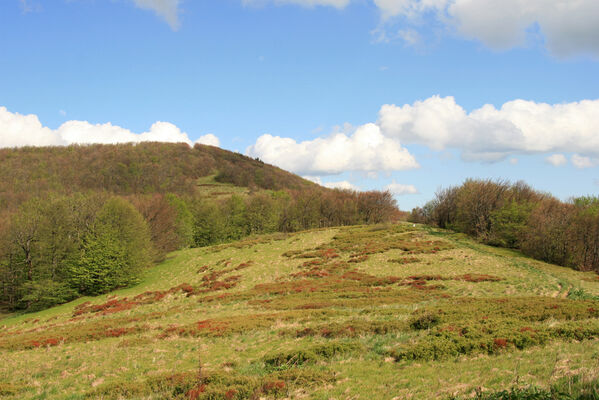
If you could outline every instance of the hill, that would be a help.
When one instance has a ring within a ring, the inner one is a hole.
[[[313,228],[389,221],[398,211],[390,192],[359,192],[328,189],[260,161],[211,146],[161,143],[130,144],[8,149],[0,150],[0,310],[18,310],[35,311],[72,300],[82,295],[99,294],[135,283],[143,270],[162,260],[171,251],[234,241],[252,235],[279,232],[291,232]]]
[[[142,142],[137,144],[63,146],[53,147],[28,147],[9,149],[0,149],[0,206],[11,208],[32,195],[41,195],[48,192],[70,193],[88,191],[102,191],[123,195],[155,193],[195,194],[210,186],[198,185],[197,179],[213,175],[217,183],[228,183],[237,186],[270,190],[320,188],[319,186],[298,176],[246,156],[211,146],[197,144],[193,147],[183,144]]]
[[[515,251],[481,245],[461,234],[410,224],[322,228],[305,232],[263,235],[227,244],[172,252],[164,262],[147,271],[139,285],[105,295],[85,298],[41,312],[0,320],[0,394],[9,399],[142,399],[343,398],[420,399],[469,397],[488,398],[555,398],[550,393],[564,392],[559,398],[595,398],[598,389],[599,319],[599,280],[595,273],[575,271],[529,258]]]

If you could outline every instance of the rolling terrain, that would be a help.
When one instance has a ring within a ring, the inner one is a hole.
[[[334,228],[256,236],[233,243],[171,252],[165,261],[147,271],[139,285],[96,297],[89,297],[36,313],[5,317],[0,323],[0,397],[8,399],[210,399],[273,398],[360,399],[417,399],[497,396],[502,390],[549,392],[552,387],[574,397],[599,388],[599,279],[595,273],[579,272],[534,260],[514,251],[481,245],[461,234],[405,223],[399,224]]]

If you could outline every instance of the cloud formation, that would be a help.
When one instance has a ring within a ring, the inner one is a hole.
[[[573,165],[577,168],[581,169],[594,167],[599,165],[599,158],[595,157],[594,158],[586,156],[582,156],[578,154],[574,154],[571,158],[571,161]]]
[[[469,161],[497,161],[516,153],[525,154],[559,152],[569,152],[589,156],[599,157],[599,100],[585,100],[578,102],[553,105],[522,100],[515,100],[505,103],[498,109],[491,105],[486,105],[469,113],[451,97],[434,96],[425,100],[401,106],[393,105],[385,105],[380,109],[378,124],[384,137],[400,140],[404,144],[421,144],[438,151],[448,148],[461,149],[462,158]]]
[[[450,19],[457,28],[458,32],[464,36],[479,40],[490,47],[497,49],[505,49],[526,44],[527,30],[536,25],[545,38],[546,47],[554,54],[562,57],[569,56],[579,53],[589,53],[599,56],[599,43],[596,39],[599,35],[599,3],[595,0],[469,0],[456,0],[449,3],[446,9]]]
[[[545,158],[546,162],[556,167],[562,166],[566,164],[568,162],[566,157],[562,154],[554,154]]]
[[[416,31],[405,26],[421,28],[428,22],[445,27],[446,32],[455,33],[463,37],[479,41],[493,49],[502,50],[525,45],[531,36],[538,32],[544,36],[543,42],[551,53],[560,57],[566,57],[582,53],[591,54],[599,58],[599,23],[599,2],[595,0],[371,0],[380,11],[382,24],[394,26],[394,22],[401,22],[400,35],[394,34],[390,37],[405,38],[409,44],[420,37]],[[242,0],[243,4],[295,4],[307,7],[322,6],[330,6],[341,9],[358,0]],[[374,31],[380,38],[389,38],[384,29],[378,29]]]
[[[378,125],[370,123],[359,127],[350,135],[343,133],[335,133],[329,136],[299,143],[292,139],[266,134],[259,137],[254,145],[247,148],[246,152],[249,156],[258,157],[264,161],[299,174],[320,176],[337,174],[347,171],[361,171],[365,172],[380,171],[396,171],[417,168],[419,165],[407,149],[403,148],[398,140],[384,136]]]
[[[197,139],[194,143],[196,143],[214,146],[216,147],[220,147],[220,141],[218,137],[213,134],[206,134]]]
[[[187,134],[171,123],[158,121],[153,124],[147,132],[135,133],[127,129],[109,123],[99,124],[92,124],[86,121],[71,120],[64,123],[56,130],[43,126],[36,115],[25,115],[10,112],[4,107],[0,107],[0,147],[43,146],[101,143],[105,144],[149,141],[170,142],[182,142],[192,144]],[[200,137],[197,142],[219,146],[219,139],[211,134]]]
[[[387,190],[393,194],[397,196],[411,194],[418,194],[419,192],[415,186],[413,185],[408,185],[396,183],[395,179],[393,182],[385,187],[385,190]]]
[[[139,8],[153,11],[157,15],[165,20],[173,30],[178,30],[180,26],[179,17],[179,6],[180,0],[133,0],[134,4]]]
[[[327,188],[349,190],[360,191],[359,187],[346,180],[340,181],[329,182],[323,183],[321,177],[317,176],[303,176],[303,178],[309,180]]]
[[[424,0],[374,0],[375,5],[380,9],[382,19],[385,23],[399,17],[409,24],[415,21],[418,26],[426,15],[432,15],[436,22],[466,38],[477,40],[494,49],[503,50],[526,44],[531,32],[537,30],[544,36],[544,43],[550,52],[560,57],[566,57],[585,52],[599,57],[599,26],[596,22],[599,18],[599,3],[595,0]]]

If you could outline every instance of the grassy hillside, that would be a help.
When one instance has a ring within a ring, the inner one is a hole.
[[[326,188],[258,160],[211,146],[164,143],[142,143],[136,144],[100,145],[36,148],[0,149],[0,312],[36,311],[73,300],[82,295],[105,293],[137,282],[139,272],[163,260],[167,253],[180,249],[232,242],[251,235],[292,232],[315,228],[386,222],[399,217],[400,213],[391,193],[375,191],[361,192]]]
[[[265,398],[370,399],[375,393],[379,399],[429,399],[490,393],[514,387],[548,389],[552,386],[574,393],[594,385],[599,374],[599,284],[597,276],[532,260],[513,251],[480,245],[462,235],[408,224],[350,227],[254,237],[230,244],[175,252],[164,262],[148,271],[140,285],[94,298],[86,298],[41,312],[0,320],[0,396],[9,399],[142,399]]]

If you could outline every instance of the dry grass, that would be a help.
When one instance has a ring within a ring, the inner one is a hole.
[[[290,235],[262,236],[227,245],[176,252],[150,272],[140,285],[95,298],[86,298],[39,313],[5,318],[0,323],[0,397],[9,399],[168,398],[346,398],[436,398],[472,394],[476,388],[503,389],[517,382],[547,386],[561,375],[598,373],[599,347],[592,330],[598,325],[599,305],[595,300],[583,300],[599,294],[599,281],[595,276],[538,262],[511,251],[479,245],[460,235],[401,224],[384,227],[354,227],[316,230]],[[437,359],[398,356],[433,342],[437,334],[459,342],[463,336],[487,345],[492,351],[457,352]],[[546,340],[527,341],[530,346],[515,346],[516,340],[542,334]],[[198,378],[199,358],[202,376]]]

